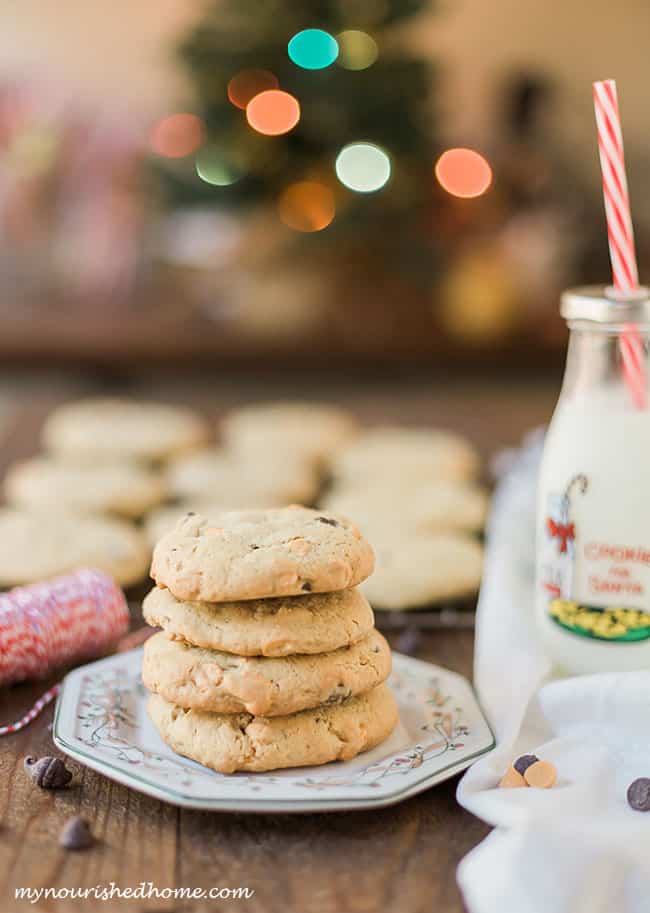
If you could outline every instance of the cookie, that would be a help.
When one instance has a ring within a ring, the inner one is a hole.
[[[320,505],[336,514],[353,517],[363,533],[372,541],[373,530],[385,528],[398,529],[406,533],[427,533],[445,531],[478,532],[484,528],[488,504],[488,494],[480,487],[472,483],[456,482],[427,482],[412,486],[407,484],[388,487],[372,484],[362,487],[334,487],[322,501]]]
[[[146,543],[139,531],[126,522],[95,516],[86,516],[56,511],[28,511],[0,507],[0,539],[2,546],[0,553],[0,588],[35,582],[87,567],[103,570],[113,577],[118,584],[126,586],[139,582],[146,576],[149,553]]]
[[[444,430],[424,428],[408,428],[385,426],[368,430],[340,450],[330,462],[330,471],[336,481],[353,485],[365,485],[370,478],[377,485],[407,482],[411,485],[426,481],[454,480],[459,481],[475,478],[478,474],[480,463],[477,453],[467,441],[458,435]]]
[[[220,515],[217,527],[199,515],[185,517],[174,530],[159,541],[154,550],[151,575],[157,583],[166,586],[178,599],[220,602],[337,591],[357,585],[372,573],[374,561],[372,549],[353,524],[325,513],[297,506],[269,510],[229,512]]]
[[[206,423],[190,409],[180,406],[118,398],[96,397],[64,404],[53,411],[45,422],[42,433],[42,438],[45,448],[55,454],[80,460],[130,459],[151,462],[164,460],[202,445],[208,438]]]
[[[349,412],[337,406],[319,403],[297,402],[275,402],[243,406],[233,410],[224,417],[221,424],[222,435],[227,445],[235,452],[246,454],[287,453],[319,462],[332,454],[357,432],[357,422]]]
[[[314,467],[304,461],[284,456],[266,448],[259,450],[255,457],[237,457],[219,448],[207,448],[181,458],[170,464],[167,475],[170,491],[174,496],[185,499],[200,498],[218,503],[226,510],[233,510],[282,506],[294,503],[312,503],[319,489],[319,479]]]
[[[165,633],[156,634],[145,642],[142,675],[145,687],[179,706],[221,713],[248,713],[259,716],[281,716],[322,705],[338,703],[352,696],[364,693],[387,679],[391,669],[390,649],[384,637],[374,630],[356,644],[331,652],[312,655],[300,654],[277,658],[245,657],[203,649],[167,637]]]
[[[355,588],[332,593],[215,604],[200,602],[180,602],[168,590],[155,587],[143,600],[143,616],[150,625],[163,628],[168,636],[200,647],[245,656],[281,657],[293,654],[315,654],[328,652],[356,643],[373,629],[374,615],[366,598]]]
[[[449,600],[473,596],[478,590],[481,578],[483,558],[483,548],[475,539],[457,534],[441,534],[414,538],[374,539],[373,543],[376,550],[376,568],[372,577],[363,584],[362,589],[374,608],[396,610],[423,607]]]
[[[200,498],[193,498],[170,505],[165,505],[155,508],[144,517],[144,529],[147,540],[153,549],[158,541],[168,533],[173,531],[181,520],[189,513],[200,514],[211,521],[227,509],[222,506]]]
[[[347,761],[379,744],[389,736],[397,723],[398,713],[396,701],[388,686],[383,684],[364,694],[349,698],[341,703],[302,711],[288,716],[258,717],[248,714],[218,714],[205,711],[184,709],[155,694],[150,696],[147,707],[149,715],[163,740],[176,752],[223,773],[242,771],[259,772],[282,768],[320,765],[334,761]]]
[[[166,492],[165,485],[160,475],[144,467],[124,462],[73,463],[57,461],[47,457],[38,457],[18,462],[10,466],[4,481],[4,494],[11,504],[28,508],[60,508],[85,512],[112,513],[129,518],[137,518],[163,501]]]

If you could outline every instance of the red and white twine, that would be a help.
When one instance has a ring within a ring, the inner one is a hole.
[[[15,589],[0,595],[0,686],[48,676],[55,668],[91,658],[109,650],[128,629],[128,606],[121,590],[107,574],[95,570],[81,570],[75,573],[41,583]],[[0,728],[0,735],[18,731],[34,719],[57,696],[57,685],[45,693],[21,720]]]
[[[31,723],[35,718],[39,716],[43,709],[51,703],[59,693],[60,685],[56,684],[42,695],[25,715],[17,721],[8,725],[0,726],[0,737],[6,735],[19,731]]]

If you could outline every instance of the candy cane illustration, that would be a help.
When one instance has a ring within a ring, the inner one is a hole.
[[[575,488],[581,495],[586,493],[588,486],[588,478],[583,474],[577,474],[569,482],[559,502],[559,516],[557,520],[551,516],[547,517],[547,530],[551,539],[557,541],[559,554],[568,556],[569,560],[565,579],[562,581],[563,585],[561,596],[566,599],[571,599],[573,588],[573,582],[575,566],[575,526],[570,514],[572,493]]]

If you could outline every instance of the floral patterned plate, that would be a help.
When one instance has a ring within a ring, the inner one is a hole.
[[[493,735],[466,680],[445,669],[399,654],[393,654],[393,672],[389,682],[399,702],[400,718],[395,731],[385,743],[351,761],[258,774],[222,775],[174,753],[161,739],[145,713],[146,693],[140,678],[141,648],[80,667],[66,676],[57,702],[53,730],[54,743],[66,754],[102,774],[140,792],[180,806],[219,811],[265,812],[333,811],[390,805],[440,782],[467,768],[473,760],[494,746]]]

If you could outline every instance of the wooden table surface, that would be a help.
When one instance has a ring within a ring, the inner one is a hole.
[[[23,756],[54,754],[50,733],[51,708],[26,730],[0,739],[0,910],[88,911],[95,910],[174,911],[178,913],[241,910],[264,913],[456,913],[464,908],[454,879],[457,862],[488,833],[488,827],[455,804],[457,777],[394,807],[372,811],[288,816],[234,815],[182,810],[133,792],[71,761],[75,776],[70,789],[48,792],[32,787],[22,769]],[[516,443],[522,432],[547,418],[556,392],[548,386],[470,384],[448,388],[433,384],[400,391],[350,388],[336,395],[370,420],[437,423],[466,432],[487,456],[500,446]],[[35,905],[14,899],[15,887],[82,887],[114,882],[124,888],[152,881],[156,887],[248,887],[256,892],[250,900],[197,901],[154,899],[142,901],[48,900]],[[53,391],[32,393],[0,432],[0,473],[10,460],[36,451],[40,423],[48,405],[62,396]],[[472,632],[450,630],[426,634],[421,640],[416,654],[472,677]],[[98,844],[83,853],[67,853],[58,847],[57,836],[65,819],[79,813],[90,819]],[[42,682],[0,689],[0,723],[18,718],[45,688]],[[194,394],[195,401],[215,412],[226,403],[247,396],[222,383]],[[180,397],[178,383],[157,386],[157,391]],[[146,382],[134,385],[138,392],[150,392]]]

